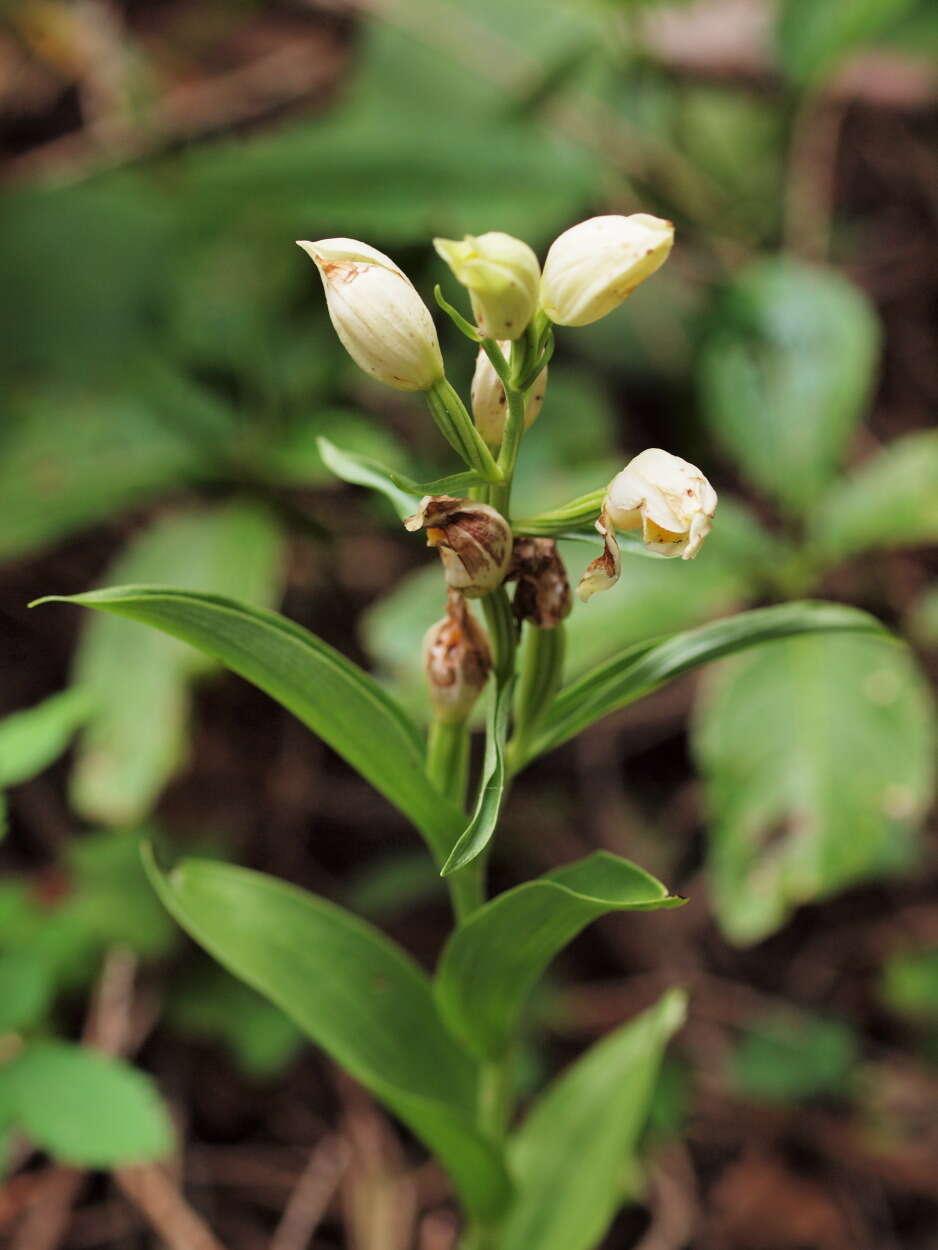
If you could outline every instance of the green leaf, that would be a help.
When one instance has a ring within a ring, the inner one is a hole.
[[[0,721],[0,787],[10,787],[21,783],[41,772],[58,758],[67,748],[71,738],[89,714],[90,704],[85,694],[76,688],[55,695],[32,707],[12,714]]]
[[[447,494],[460,497],[484,480],[472,470],[425,483],[419,483],[382,465],[371,457],[344,451],[324,437],[320,437],[317,441],[322,460],[335,475],[344,481],[372,489],[384,495],[402,519],[413,513],[422,496]]]
[[[509,1045],[528,994],[553,957],[593,920],[610,911],[649,910],[679,906],[683,901],[634,863],[602,851],[496,896],[477,911],[448,939],[436,977],[437,1002],[449,1026],[474,1051],[483,1057],[497,1055]]]
[[[470,822],[459,838],[442,868],[442,875],[446,876],[472,862],[486,847],[495,833],[505,789],[507,776],[505,751],[514,689],[514,678],[495,682],[489,697],[489,707],[486,724],[486,746],[476,805]]]
[[[792,639],[754,650],[720,670],[699,706],[692,744],[704,781],[710,817],[709,863],[718,920],[725,933],[737,943],[754,942],[775,931],[797,905],[821,898],[858,881],[908,866],[919,823],[933,791],[935,740],[934,711],[927,688],[907,650],[869,637],[843,635]]]
[[[46,963],[36,952],[27,950],[0,955],[0,1036],[6,1033],[32,1027],[40,1022],[52,998],[54,985],[50,969]]]
[[[877,361],[879,333],[877,319],[866,297],[839,274],[786,259],[756,261],[735,278],[717,301],[709,333],[705,336],[698,367],[698,385],[704,416],[713,433],[756,486],[771,494],[791,512],[806,512],[815,505],[833,477],[870,394]]]
[[[507,1180],[495,1150],[474,1128],[478,1067],[446,1029],[436,1009],[428,978],[408,957],[377,930],[338,907],[270,877],[236,867],[190,859],[164,877],[152,866],[152,879],[163,900],[181,925],[228,969],[275,1003],[339,1064],[393,1110],[440,1156],[470,1210],[492,1217],[508,1198]]]
[[[856,1034],[844,1020],[801,1012],[780,1012],[745,1031],[732,1058],[730,1069],[731,1080],[737,1090],[747,1098],[786,1102],[822,1095],[842,1095],[848,1091],[850,1078],[859,1057]]]
[[[599,1042],[555,1081],[534,1107],[509,1144],[509,1156],[517,1182],[518,1196],[498,1240],[499,1250],[590,1250],[598,1245],[625,1196],[625,1178],[636,1166],[635,1149],[646,1118],[666,1042],[683,1022],[686,999],[682,991],[670,991],[658,1004]]]
[[[29,552],[130,507],[140,507],[164,490],[210,475],[218,454],[217,447],[210,448],[202,426],[212,426],[212,439],[225,429],[225,412],[201,390],[161,371],[156,377],[138,373],[132,389],[49,386],[10,398],[0,428],[0,560]]]
[[[70,782],[70,799],[76,811],[87,820],[116,826],[137,824],[147,816],[164,785],[188,756],[191,703],[189,691],[193,679],[216,667],[213,661],[165,634],[103,614],[88,621],[73,662],[73,681],[91,699],[94,711],[80,738]],[[279,529],[271,514],[257,505],[237,502],[216,509],[171,513],[131,542],[106,573],[106,581],[118,584],[169,584],[232,596],[257,605],[269,604],[279,593],[282,544]]]
[[[879,989],[880,997],[891,1010],[919,1022],[938,1021],[938,947],[928,947],[923,949],[902,951],[890,957],[883,966]]]
[[[169,1117],[151,1079],[125,1062],[63,1041],[44,1041],[31,1044],[0,1071],[0,1098],[18,1127],[35,1144],[63,1163],[81,1167],[105,1168],[151,1161],[167,1155],[173,1141]]]
[[[441,861],[450,850],[464,818],[426,779],[421,736],[399,707],[367,673],[300,626],[275,613],[241,604],[223,597],[161,587],[116,587],[69,597],[54,596],[42,601],[70,602],[140,621],[182,640],[212,656],[272,696],[321,737],[413,821]]]
[[[811,533],[820,551],[834,559],[868,549],[934,543],[938,537],[938,432],[930,429],[897,440],[832,487],[811,519]]]
[[[668,638],[637,643],[562,690],[553,703],[543,727],[520,764],[561,744],[600,718],[626,706],[683,673],[731,653],[777,639],[807,633],[885,632],[879,622],[861,610],[837,604],[814,601],[804,601],[748,611]]]
[[[915,7],[916,0],[829,0],[825,4],[812,0],[783,0],[777,19],[776,40],[782,65],[792,80],[801,85],[817,83],[833,73],[844,58],[865,45],[870,45],[896,25]]]

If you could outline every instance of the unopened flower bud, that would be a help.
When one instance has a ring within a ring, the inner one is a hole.
[[[641,530],[644,545],[653,552],[668,557],[695,558],[710,529],[718,502],[716,493],[702,472],[694,465],[659,448],[651,448],[639,454],[614,478],[608,489],[596,527],[604,539],[604,553],[588,567],[579,586],[579,595],[585,601],[594,593],[613,584],[619,577],[619,551],[614,532]]]
[[[423,656],[431,703],[436,717],[448,723],[460,723],[467,718],[485,685],[492,666],[490,651],[485,632],[473,617],[463,596],[451,590],[449,597],[446,616],[428,629],[423,641]]]
[[[466,236],[462,241],[434,238],[435,250],[450,267],[458,281],[468,289],[476,324],[484,338],[515,340],[524,333],[537,308],[540,268],[536,255],[526,243],[502,232],[489,232],[479,236]]]
[[[547,317],[557,325],[583,326],[602,318],[621,304],[639,284],[652,275],[666,260],[671,250],[674,232],[671,222],[646,214],[635,214],[631,216],[609,215],[592,218],[568,229],[555,240],[548,252],[541,281],[540,304]]]
[[[480,349],[478,355],[471,387],[471,405],[474,422],[482,437],[490,448],[497,451],[502,441],[507,415],[507,397],[504,387],[484,349]],[[547,383],[547,367],[545,366],[530,389],[525,405],[524,428],[529,429],[540,413]],[[504,351],[510,346],[507,342],[499,342],[499,347]]]
[[[313,242],[300,241],[298,245],[310,256],[318,268],[323,284],[330,318],[342,344],[361,369],[383,383],[403,391],[426,391],[445,375],[435,327],[430,312],[403,271],[383,253],[355,239],[335,238]]]
[[[515,541],[509,580],[517,578],[518,584],[514,600],[514,611],[519,621],[527,620],[540,629],[553,629],[566,618],[572,607],[570,588],[565,567],[557,551],[556,543],[553,539],[540,537],[521,537]]]
[[[487,594],[501,585],[508,571],[512,549],[512,530],[498,511],[486,504],[472,500],[445,496],[426,496],[421,501],[419,511],[404,521],[405,528],[412,532],[425,529],[429,546],[437,547],[441,558],[448,587],[472,598]]]

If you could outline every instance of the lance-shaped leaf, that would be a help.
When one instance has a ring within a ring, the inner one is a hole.
[[[480,484],[484,480],[472,470],[424,483],[418,483],[406,476],[386,467],[371,457],[342,450],[323,436],[316,440],[323,462],[341,480],[375,490],[387,498],[402,520],[415,512],[418,500],[427,495],[451,495],[462,498],[472,487]]]
[[[633,702],[685,672],[732,653],[775,639],[817,632],[878,633],[887,637],[885,629],[876,619],[859,609],[832,603],[801,601],[747,612],[663,639],[638,643],[588,673],[558,694],[540,731],[518,766],[568,740],[598,719]]]
[[[71,689],[50,697],[37,705],[11,714],[0,723],[0,839],[6,833],[6,801],[2,792],[4,788],[26,781],[43,770],[64,752],[74,734],[91,712],[90,702],[81,690]]]
[[[498,681],[491,692],[486,724],[486,743],[483,767],[475,810],[468,826],[459,838],[443,867],[441,873],[445,876],[470,863],[485,849],[494,834],[500,812],[507,779],[506,760],[506,741],[511,710],[514,679]]]
[[[602,851],[503,893],[480,908],[451,937],[443,953],[436,980],[437,1001],[447,1023],[470,1048],[483,1057],[498,1055],[509,1045],[529,991],[555,955],[593,920],[610,911],[651,910],[682,905],[684,900],[670,894],[665,886],[638,866],[614,855]]]
[[[508,1198],[509,1185],[497,1151],[474,1127],[479,1067],[446,1028],[436,1008],[429,979],[408,956],[370,925],[340,908],[284,882],[242,868],[189,859],[164,877],[150,860],[152,883],[179,923],[223,965],[277,1005],[330,1056],[406,1122],[443,1161],[468,1208],[486,1219],[495,1215]]]
[[[635,1148],[645,1121],[664,1048],[685,1017],[685,994],[672,990],[649,1010],[600,1041],[548,1088],[509,1143],[509,1156],[519,1195],[499,1235],[498,1250],[591,1250],[599,1244],[618,1207],[624,1202],[626,1176],[635,1170]]]
[[[217,596],[162,587],[133,586],[112,588],[69,597],[50,597],[47,601],[71,602],[143,622],[184,641],[215,658],[275,698],[331,746],[415,823],[440,862],[448,855],[464,819],[456,808],[433,787],[425,775],[422,744],[417,730],[397,704],[368,674],[301,626],[276,613]]]

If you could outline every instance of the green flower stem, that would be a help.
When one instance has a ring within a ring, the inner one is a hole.
[[[502,681],[507,680],[514,674],[516,654],[516,626],[510,602],[504,586],[500,586],[496,590],[482,598],[481,603],[485,617],[493,652],[493,659],[496,676]]]
[[[452,723],[435,716],[430,725],[427,748],[427,775],[440,792],[453,798],[462,810],[465,806],[469,767],[470,733],[466,721]],[[454,914],[460,923],[470,916],[484,901],[484,863],[481,859],[446,877]]]
[[[424,393],[428,407],[439,430],[468,466],[477,472],[488,482],[495,484],[504,482],[505,478],[484,441],[481,437],[457,392],[444,376]]]
[[[562,623],[550,629],[542,629],[529,624],[525,628],[522,649],[521,672],[515,709],[515,733],[508,749],[509,772],[516,772],[518,760],[524,759],[526,746],[548,709],[561,684],[566,646],[565,628]]]

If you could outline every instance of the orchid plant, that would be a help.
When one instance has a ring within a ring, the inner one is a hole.
[[[860,610],[808,601],[746,612],[688,632],[646,639],[570,683],[564,681],[564,622],[574,605],[558,539],[598,543],[599,551],[579,582],[579,605],[622,578],[623,558],[696,557],[715,519],[718,497],[699,468],[658,447],[639,452],[609,484],[534,516],[514,516],[511,485],[526,434],[544,403],[555,326],[584,326],[608,314],[666,261],[674,240],[671,223],[640,214],[593,218],[566,231],[551,246],[542,271],[529,245],[499,232],[434,243],[469,297],[470,318],[436,292],[436,302],[478,352],[469,408],[449,383],[431,312],[400,267],[368,244],[341,237],[300,244],[318,267],[334,329],[356,364],[382,384],[423,395],[431,416],[462,464],[444,479],[420,483],[325,441],[321,455],[338,477],[384,494],[410,533],[423,534],[440,559],[441,620],[427,628],[423,652],[431,717],[426,736],[377,680],[290,619],[219,596],[154,586],[125,586],[74,596],[72,602],[147,623],[211,655],[282,703],[396,806],[422,835],[450,891],[454,926],[432,977],[376,928],[334,904],[269,876],[213,861],[186,860],[166,872],[150,857],[152,884],[179,923],[227,968],[280,1006],[316,1043],[390,1109],[441,1162],[464,1216],[462,1250],[593,1250],[618,1209],[635,1191],[635,1156],[664,1048],[685,1014],[684,994],[677,988],[602,1039],[545,1087],[520,1116],[517,1062],[527,995],[555,955],[594,919],[606,913],[674,908],[684,901],[634,863],[601,851],[489,898],[485,867],[513,777],[602,718],[710,660],[776,639],[818,631],[876,632],[878,623]],[[480,697],[486,701],[484,752],[474,778],[470,748],[473,709]]]

